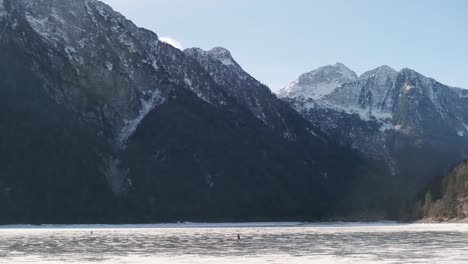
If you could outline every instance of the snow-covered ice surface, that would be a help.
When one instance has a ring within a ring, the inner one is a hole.
[[[0,229],[0,263],[167,263],[172,264],[193,263],[292,263],[345,264],[349,263],[372,264],[421,263],[446,264],[468,263],[468,225],[460,224],[394,224],[390,223],[360,224],[337,223],[333,224],[271,223],[249,223],[247,224],[188,224],[102,226],[46,226],[39,228],[31,226],[8,226]],[[238,233],[242,239],[239,244],[236,239]]]

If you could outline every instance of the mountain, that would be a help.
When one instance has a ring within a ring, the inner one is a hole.
[[[296,141],[310,139],[315,140],[317,144],[324,144],[326,140],[324,139],[319,130],[306,120],[287,104],[280,100],[272,93],[268,87],[258,81],[243,70],[232,57],[229,51],[223,48],[218,47],[208,51],[197,48],[186,49],[184,53],[198,63],[205,69],[224,92],[233,98],[241,105],[247,109],[259,120],[272,130],[281,135],[286,139]]]
[[[363,178],[353,190],[372,190],[367,201],[360,201],[362,208],[375,207],[374,203],[390,203],[396,210],[411,199],[435,177],[443,174],[452,166],[468,156],[468,117],[467,90],[449,87],[409,69],[404,69],[399,72],[387,66],[383,66],[367,72],[356,78],[346,78],[351,71],[340,64],[320,68],[305,76],[319,76],[308,79],[308,83],[296,82],[280,91],[279,96],[310,121],[321,128],[329,137],[339,139],[341,144],[351,147],[364,155],[370,163],[382,169],[378,175]],[[316,91],[328,91],[318,96]],[[322,76],[332,76],[327,79]]]
[[[190,49],[183,52],[162,42],[155,33],[138,27],[108,6],[96,0],[0,0],[0,145],[0,157],[5,165],[0,167],[0,197],[1,223],[76,223],[180,221],[186,220],[215,221],[294,219],[318,219],[336,213],[336,207],[353,178],[367,169],[364,162],[353,150],[339,144],[269,91],[266,87],[242,70],[226,49],[218,48],[208,51]]]

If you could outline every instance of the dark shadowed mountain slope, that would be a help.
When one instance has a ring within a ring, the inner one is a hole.
[[[0,221],[9,223],[28,222],[139,222],[185,220],[229,220],[309,218],[317,219],[331,214],[346,188],[363,165],[353,153],[337,145],[246,73],[232,60],[232,65],[217,64],[213,67],[160,41],[155,33],[137,27],[103,3],[93,0],[2,0],[0,4],[0,154],[2,161],[0,171],[0,209],[3,213]],[[209,57],[225,63],[225,50],[215,49]]]

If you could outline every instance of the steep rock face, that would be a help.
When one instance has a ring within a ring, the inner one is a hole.
[[[292,217],[318,218],[328,214],[360,164],[354,155],[330,141],[286,104],[278,100],[262,85],[246,74],[225,49],[214,49],[200,59],[160,42],[156,34],[139,28],[103,3],[93,0],[18,0],[2,0],[0,12],[0,94],[0,155],[9,165],[0,168],[1,210],[7,212],[0,222],[138,222],[142,221],[272,219]],[[32,208],[29,214],[23,208]]]
[[[311,138],[315,140],[317,144],[326,144],[326,141],[320,133],[318,129],[304,119],[273,94],[268,87],[261,83],[245,72],[233,58],[228,50],[220,47],[207,51],[197,48],[184,50],[186,54],[197,61],[211,76],[216,83],[228,94],[234,98],[237,102],[249,110],[257,119],[261,121],[267,126],[285,138],[291,140],[298,140],[301,138]]]
[[[238,102],[248,108],[256,117],[267,125],[272,123],[277,119],[281,118],[280,114],[272,105],[275,97],[267,87],[260,84],[252,77],[243,70],[232,57],[229,51],[223,48],[218,47],[209,51],[205,51],[197,48],[188,49],[183,52],[189,56],[196,60],[203,68],[209,72],[214,81],[224,89],[228,94],[237,99]]]
[[[109,189],[106,180],[99,171],[99,153],[107,149],[104,138],[98,135],[98,128],[84,120],[81,115],[56,102],[46,90],[57,83],[44,82],[43,75],[54,76],[51,71],[43,71],[41,76],[37,70],[37,60],[46,60],[40,39],[35,36],[15,35],[19,32],[29,32],[19,21],[14,28],[2,26],[0,41],[0,157],[2,161],[0,168],[0,190],[2,214],[0,223],[26,223],[65,222],[72,218],[77,222],[83,222],[91,218],[101,222],[103,218],[111,219],[118,206],[112,193]]]
[[[465,90],[449,87],[409,69],[404,69],[398,72],[384,65],[360,76],[357,80],[337,85],[335,81],[325,85],[329,90],[329,85],[335,86],[330,93],[314,100],[317,88],[313,85],[309,87],[310,93],[305,89],[300,97],[282,97],[300,113],[322,129],[329,137],[338,138],[343,145],[350,146],[359,151],[372,163],[386,169],[373,179],[363,179],[361,184],[367,189],[372,185],[382,186],[383,192],[378,187],[374,197],[387,197],[390,192],[394,200],[410,199],[434,177],[443,173],[451,166],[466,157],[468,152],[468,137],[466,137],[466,116],[468,112],[465,94]]]
[[[367,114],[368,117],[373,116],[384,116],[389,114],[392,110],[393,105],[392,90],[395,84],[398,73],[394,70],[387,66],[382,66],[378,68],[367,72],[361,75],[357,81],[353,82],[348,82],[340,87],[336,86],[330,93],[326,95],[326,100],[338,106],[348,109]]]
[[[58,102],[73,110],[81,113],[104,128],[103,119],[111,123],[113,137],[121,143],[127,139],[144,116],[156,105],[162,103],[175,86],[182,86],[191,90],[205,100],[218,105],[226,99],[219,90],[213,88],[214,84],[207,75],[197,64],[192,63],[179,51],[159,41],[157,35],[144,29],[139,28],[106,5],[98,1],[91,0],[87,1],[30,1],[5,1],[4,4],[12,17],[7,22],[13,28],[19,25],[26,28],[30,34],[37,34],[41,41],[48,60],[46,64],[38,65],[40,71],[46,68],[59,73],[62,89],[52,89],[48,92]]]
[[[468,105],[465,104],[465,99],[458,93],[456,88],[451,88],[439,83],[432,79],[423,76],[414,71],[405,68],[400,74],[397,80],[397,88],[399,92],[399,98],[394,105],[394,119],[395,125],[399,128],[423,134],[429,137],[442,137],[451,136],[466,137],[466,124],[468,120]]]

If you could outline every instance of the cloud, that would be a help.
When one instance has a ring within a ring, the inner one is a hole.
[[[178,41],[170,37],[160,37],[159,40],[168,44],[180,50],[183,50],[183,45]]]

